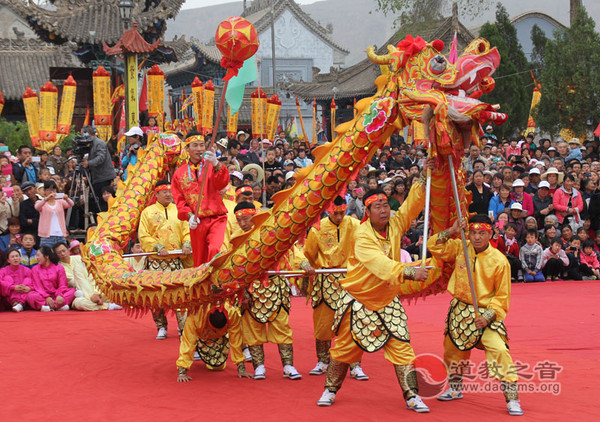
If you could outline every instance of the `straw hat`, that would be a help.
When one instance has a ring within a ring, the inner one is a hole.
[[[547,181],[547,176],[550,174],[555,174],[559,177],[557,183],[560,184],[562,183],[564,178],[564,174],[563,173],[558,171],[558,169],[554,167],[550,167],[545,173],[541,175],[541,180]]]
[[[579,138],[571,138],[569,142],[567,143],[571,144],[575,144],[579,146],[581,146],[581,143]]]
[[[261,183],[264,179],[264,172],[261,166],[253,163],[247,165],[242,169],[242,173],[249,173],[249,170],[254,169],[257,171],[258,175],[255,181]]]

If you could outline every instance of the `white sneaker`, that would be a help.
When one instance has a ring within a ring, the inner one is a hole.
[[[406,401],[406,405],[409,410],[413,410],[418,413],[428,413],[430,410],[428,406],[424,404],[424,403],[421,398],[417,395]]]
[[[24,309],[22,304],[20,303],[16,303],[12,308],[14,312],[22,312]]]
[[[107,308],[109,311],[114,310],[122,310],[122,307],[119,305],[115,303],[109,303]]]
[[[264,365],[260,364],[256,369],[254,375],[254,379],[257,380],[264,380],[266,377],[266,373]]]
[[[509,415],[516,416],[520,416],[524,414],[523,410],[521,408],[519,400],[511,400],[507,403],[507,407]]]
[[[167,330],[163,327],[161,327],[158,331],[156,338],[157,339],[161,340],[167,338]]]
[[[358,380],[363,381],[369,380],[369,376],[365,374],[360,366],[357,366],[351,370],[350,373],[351,378],[353,378]]]
[[[314,368],[309,372],[309,375],[322,375],[327,373],[328,365],[322,362],[318,362]]]
[[[283,369],[283,376],[284,378],[288,378],[292,380],[300,380],[303,376],[298,372],[294,366],[290,365],[285,365]]]
[[[246,362],[251,362],[252,360],[251,354],[249,349],[248,348],[244,348],[242,351],[244,355],[244,358]]]
[[[57,309],[57,311],[66,311],[70,309],[69,305],[65,305]]]
[[[202,359],[200,355],[197,350],[194,353],[193,361],[197,361]]]
[[[43,305],[41,308],[41,312],[50,312],[51,310],[51,308],[47,305]]]
[[[74,295],[79,298],[84,297],[84,293],[80,290],[76,290]]]
[[[318,401],[317,404],[318,406],[327,407],[333,405],[335,401],[336,393],[325,389],[322,395]]]
[[[463,397],[462,392],[454,389],[452,388],[448,388],[448,389],[438,396],[437,395],[437,400],[440,401],[450,401],[460,399],[464,398]]]

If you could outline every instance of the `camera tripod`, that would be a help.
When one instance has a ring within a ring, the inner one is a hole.
[[[69,196],[77,207],[81,198],[83,198],[84,212],[84,229],[87,229],[91,225],[96,225],[96,218],[95,213],[89,211],[89,199],[91,195],[98,212],[100,211],[100,205],[99,200],[91,184],[87,170],[78,165],[75,170],[69,193]],[[75,207],[70,207],[67,212],[66,219],[67,227],[70,227],[72,212]]]

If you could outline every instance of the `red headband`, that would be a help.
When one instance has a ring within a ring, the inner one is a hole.
[[[331,208],[331,212],[345,212],[347,209],[347,205],[345,204],[341,204],[343,205],[332,205]]]
[[[159,192],[165,190],[170,190],[171,188],[170,184],[164,184],[159,186],[158,185],[155,189],[155,192]]]
[[[470,223],[469,226],[469,230],[481,230],[485,231],[492,232],[492,228],[491,224],[485,223]]]
[[[367,207],[371,205],[373,203],[379,200],[383,200],[387,201],[388,200],[386,196],[385,195],[380,193],[381,194],[377,194],[369,196],[365,201],[365,207]]]
[[[253,189],[249,186],[245,186],[236,190],[236,198],[240,195],[248,193],[251,194],[253,194]]]
[[[256,209],[252,208],[245,208],[235,212],[235,216],[237,217],[241,217],[247,215],[254,215],[257,213]]]

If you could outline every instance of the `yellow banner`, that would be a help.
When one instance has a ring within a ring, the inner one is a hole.
[[[207,135],[212,134],[213,130],[214,112],[214,103],[215,89],[214,85],[210,79],[208,82],[204,84],[203,91],[203,103],[202,110],[203,108],[202,119],[202,134],[206,136]]]
[[[202,118],[203,96],[203,83],[196,76],[191,85],[192,91],[193,105],[195,122],[197,131],[200,132],[202,125]]]
[[[267,95],[260,89],[256,89],[251,95],[252,121],[252,134],[254,139],[266,138],[267,103]]]
[[[28,86],[23,96],[24,109],[28,126],[28,129],[33,148],[34,146],[36,149],[39,145],[39,108],[38,97],[36,93]]]
[[[58,113],[58,89],[49,81],[41,87],[39,98],[39,116],[40,120],[39,137],[40,144],[43,149],[47,148],[48,144],[53,144],[56,140],[57,115]]]
[[[110,139],[112,129],[111,108],[111,83],[110,78],[111,74],[103,66],[99,66],[93,73],[93,85],[94,121],[98,137],[106,141]]]
[[[126,74],[127,78],[126,85],[126,105],[127,112],[126,121],[128,129],[134,126],[139,126],[138,107],[138,99],[137,78],[138,74],[137,55],[133,54],[126,54],[126,66],[127,70]]]
[[[274,142],[275,136],[277,130],[279,118],[281,107],[281,102],[278,96],[275,94],[270,98],[268,99],[267,114],[266,122],[267,122],[266,134],[266,138]]]
[[[227,121],[227,136],[232,139],[235,139],[237,134],[238,123],[238,119],[239,111],[237,112],[233,115],[231,115],[231,107],[228,106]]]
[[[147,72],[148,94],[148,115],[156,118],[158,123],[159,128],[163,129],[164,115],[164,89],[165,81],[164,72],[156,64]]]
[[[541,93],[537,87],[535,88],[534,89],[532,99],[529,118],[527,124],[527,128],[525,132],[525,136],[526,136],[530,133],[534,133],[535,131],[535,126],[536,128],[535,122],[533,118],[533,111],[535,108],[539,103],[541,99]]]
[[[0,91],[0,115],[1,115],[5,102],[4,98],[3,97],[2,91]]]
[[[76,97],[77,85],[71,74],[64,82],[62,91],[61,102],[58,118],[57,134],[61,134],[66,135],[70,133],[71,126],[75,102]]]

